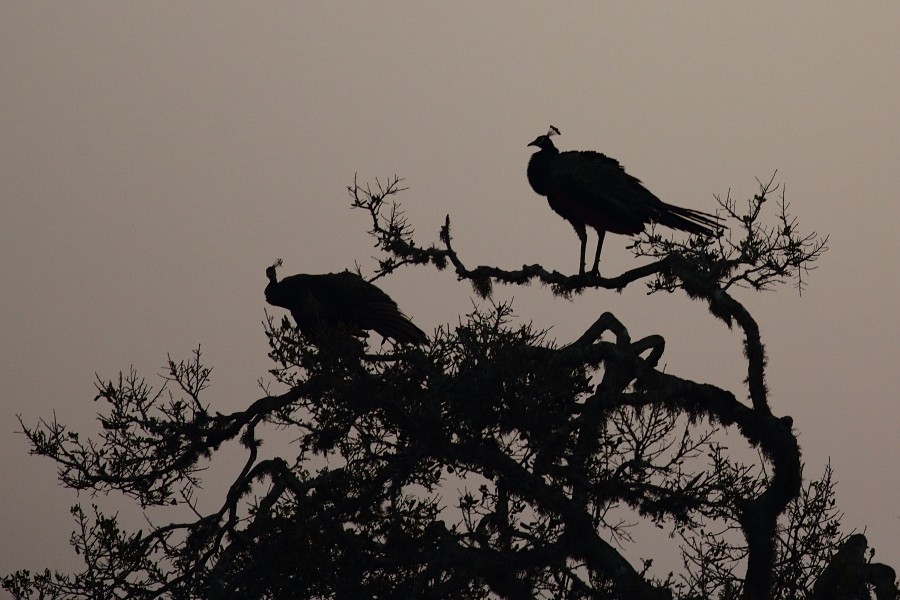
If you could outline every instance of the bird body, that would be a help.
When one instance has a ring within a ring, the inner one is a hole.
[[[714,235],[719,226],[715,217],[702,212],[665,203],[644,187],[640,180],[628,174],[617,160],[595,151],[574,151],[560,152],[552,142],[551,136],[560,132],[552,126],[550,132],[537,138],[528,145],[540,148],[531,156],[527,171],[528,180],[535,192],[546,197],[551,208],[572,225],[581,241],[581,255],[580,272],[584,273],[587,227],[592,227],[598,232],[599,240],[593,268],[594,273],[598,270],[600,253],[606,231],[629,236],[643,232],[647,224],[654,223],[700,235]]]
[[[341,328],[349,329],[352,334],[361,337],[367,337],[366,330],[373,330],[383,337],[402,343],[422,344],[427,342],[427,335],[411,322],[399,309],[396,303],[384,292],[358,275],[347,271],[339,273],[293,275],[278,281],[275,270],[281,264],[280,260],[266,270],[269,282],[265,289],[265,296],[268,303],[289,310],[299,330],[314,343],[319,342],[327,335]]]

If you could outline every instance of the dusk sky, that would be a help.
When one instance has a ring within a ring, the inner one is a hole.
[[[116,500],[77,495],[59,486],[52,461],[31,456],[15,416],[31,424],[54,417],[85,434],[97,431],[94,374],[108,379],[133,366],[156,386],[167,355],[186,359],[199,343],[213,376],[206,400],[214,412],[237,411],[262,395],[256,382],[268,369],[263,290],[266,266],[283,257],[282,275],[376,268],[366,215],[349,210],[348,183],[402,176],[409,189],[399,197],[421,243],[431,243],[449,213],[456,249],[469,266],[488,264],[513,269],[532,263],[576,273],[579,245],[573,230],[531,190],[525,176],[530,141],[553,124],[562,131],[557,147],[607,152],[665,201],[713,213],[716,194],[747,199],[775,172],[802,230],[830,236],[829,248],[800,296],[790,282],[769,293],[736,293],[758,322],[769,354],[770,403],[775,414],[793,416],[808,476],[819,477],[830,460],[845,531],[864,531],[879,560],[900,569],[900,378],[897,365],[900,283],[900,2],[495,3],[153,2],[0,2],[0,410],[0,541],[0,574],[23,568],[74,571],[82,564],[67,543],[74,525],[68,507],[77,501],[119,507],[130,527],[145,527],[139,512]],[[528,288],[496,287],[495,300],[511,300],[518,319],[547,329],[562,344],[577,338],[603,311],[612,311],[636,338],[658,333],[666,337],[665,371],[718,385],[746,399],[741,338],[683,294],[647,296],[641,284],[624,291],[594,290],[568,302],[535,284]],[[419,267],[378,282],[422,330],[453,324],[480,300],[450,272]],[[629,238],[610,234],[604,245],[603,273],[613,275],[641,264],[627,249]],[[226,459],[209,472],[212,506],[216,479],[241,468]]]

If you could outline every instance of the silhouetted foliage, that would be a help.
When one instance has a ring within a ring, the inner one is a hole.
[[[373,281],[411,264],[451,268],[486,298],[494,283],[523,284],[536,280],[564,296],[594,288],[620,289],[640,281],[652,292],[681,290],[707,304],[713,316],[744,333],[748,402],[726,390],[659,370],[666,343],[657,335],[633,341],[625,325],[605,312],[576,340],[561,347],[499,303],[476,309],[454,326],[440,326],[423,346],[398,344],[388,353],[369,353],[354,336],[336,335],[313,345],[287,317],[267,316],[264,326],[273,365],[260,398],[230,415],[214,412],[202,399],[211,374],[198,349],[190,361],[169,360],[164,383],[155,390],[134,371],[97,383],[103,434],[87,441],[55,420],[22,426],[34,453],[54,459],[64,486],[93,492],[125,494],[144,507],[164,507],[188,517],[128,533],[113,516],[76,506],[73,545],[85,560],[85,571],[74,575],[20,572],[4,577],[3,586],[17,597],[96,598],[648,598],[830,598],[895,597],[894,571],[865,560],[865,538],[841,534],[831,471],[805,484],[792,419],[774,414],[765,382],[766,359],[757,322],[730,291],[737,285],[760,290],[805,273],[825,250],[826,239],[801,234],[782,195],[776,226],[763,225],[763,210],[775,186],[765,183],[743,213],[728,196],[719,202],[732,227],[727,235],[671,241],[651,230],[634,243],[635,254],[653,261],[610,279],[593,273],[568,276],[533,265],[511,271],[492,266],[468,268],[451,244],[449,216],[435,244],[421,246],[393,197],[403,189],[398,178],[373,187],[351,185],[352,206],[367,213],[381,257]],[[663,578],[651,574],[652,555],[636,568],[622,550],[632,545],[630,522],[621,515],[662,528],[681,540],[684,568]],[[201,469],[231,441],[239,441],[244,464],[213,511],[202,511],[199,502]],[[296,441],[276,457],[264,458],[258,452],[268,427],[291,430]],[[740,440],[760,458],[747,464],[728,452]]]

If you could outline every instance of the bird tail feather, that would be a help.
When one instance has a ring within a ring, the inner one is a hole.
[[[393,308],[390,310],[380,310],[377,315],[378,320],[377,327],[374,328],[382,337],[389,337],[400,343],[409,343],[418,345],[428,343],[428,336],[407,318],[399,309]]]
[[[654,220],[661,225],[695,234],[710,236],[715,235],[722,230],[723,226],[717,217],[703,212],[664,203]]]

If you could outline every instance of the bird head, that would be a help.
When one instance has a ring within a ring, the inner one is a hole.
[[[266,274],[271,284],[277,284],[276,269],[281,266],[283,262],[281,258],[278,258],[271,266],[266,269]]]
[[[551,136],[560,134],[559,129],[551,125],[547,134],[539,136],[533,141],[527,145],[530,146],[536,146],[541,149],[546,149],[555,148],[554,144],[552,143]]]

